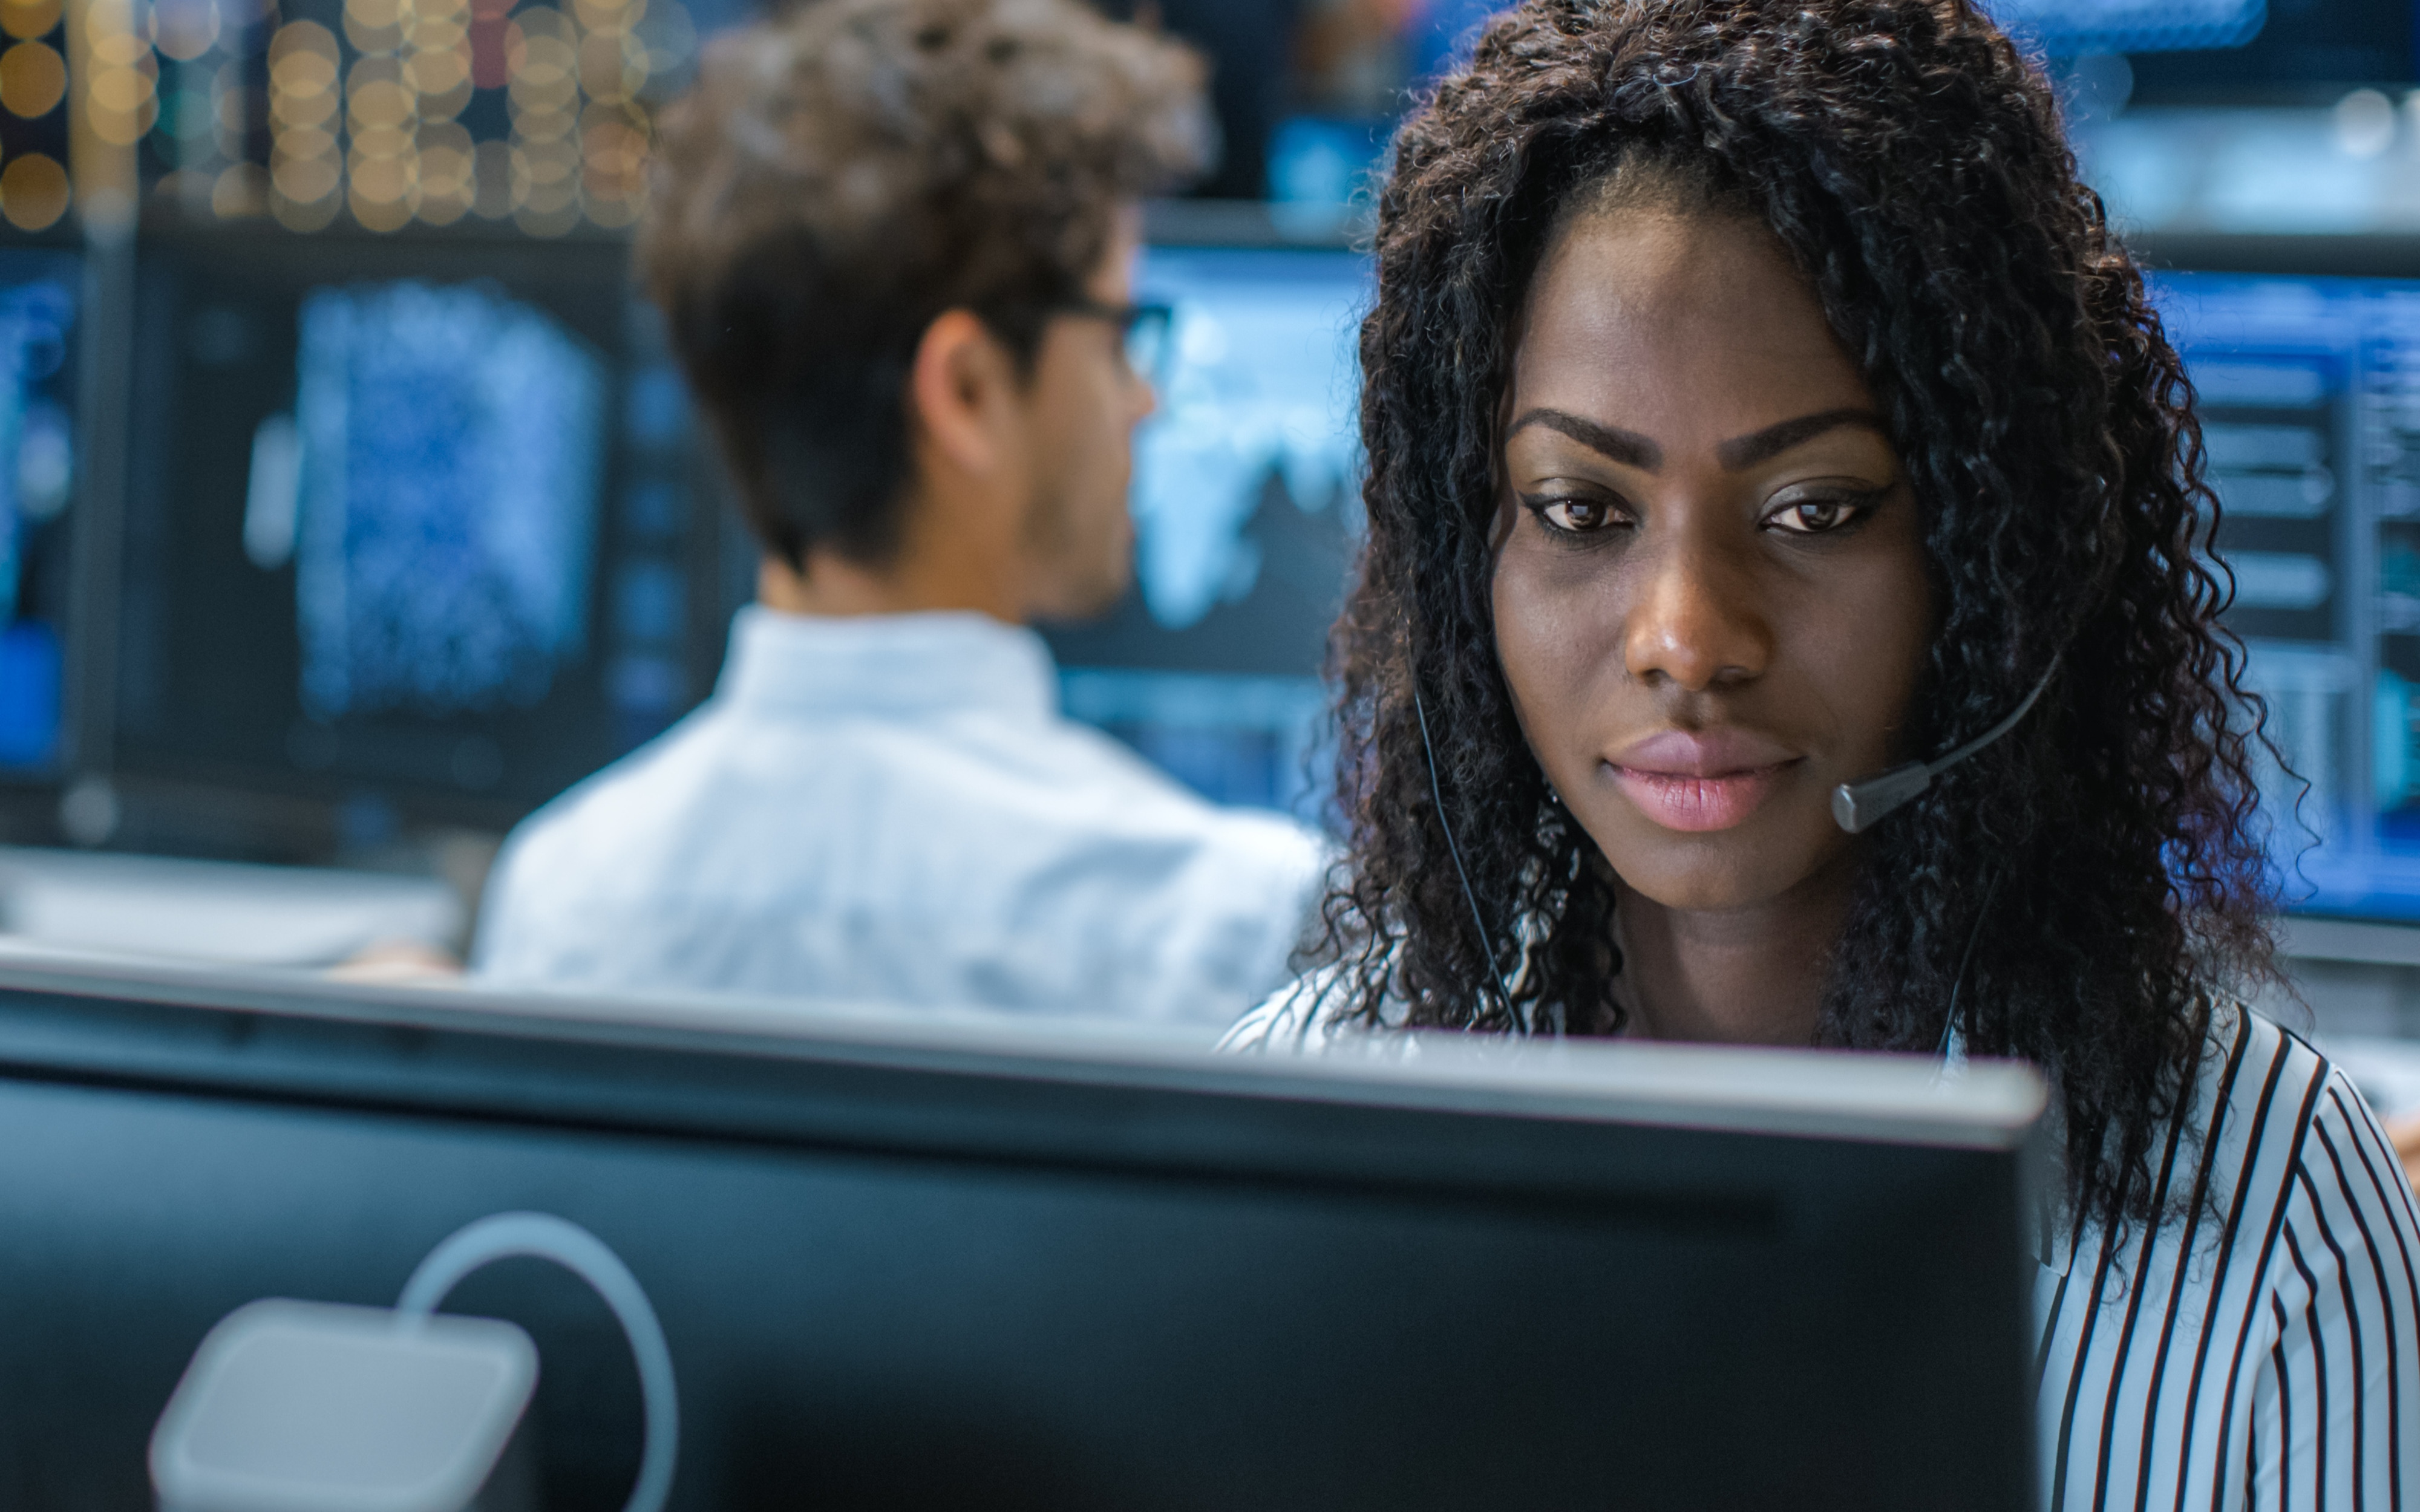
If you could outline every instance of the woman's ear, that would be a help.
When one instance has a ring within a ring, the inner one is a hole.
[[[987,477],[1001,469],[1014,438],[1016,417],[1013,403],[1019,393],[1016,366],[1007,349],[976,315],[962,308],[941,313],[925,330],[915,351],[908,382],[911,431],[929,451],[928,463],[974,477]]]

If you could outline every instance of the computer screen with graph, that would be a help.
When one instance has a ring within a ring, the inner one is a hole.
[[[0,780],[43,779],[54,774],[61,748],[64,653],[70,588],[68,552],[75,482],[74,389],[77,316],[83,293],[81,258],[71,252],[16,247],[0,249]]]
[[[1049,631],[1062,669],[1065,711],[1117,733],[1178,778],[1217,801],[1277,808],[1310,817],[1326,788],[1323,663],[1326,633],[1340,608],[1359,533],[1357,328],[1372,291],[1367,258],[1328,248],[1156,246],[1148,250],[1137,275],[1138,298],[1173,307],[1170,358],[1158,378],[1159,409],[1137,430],[1131,501],[1138,538],[1135,587],[1105,620]]]
[[[2215,548],[2234,575],[2235,600],[2227,620],[2249,646],[2248,685],[2266,701],[2269,733],[2284,764],[2263,760],[2263,807],[2286,903],[2304,911],[2420,919],[2420,281],[2179,271],[2155,274],[2152,291],[2198,393],[2210,476],[2224,514]]]
[[[194,232],[147,239],[139,249],[132,455],[117,607],[115,765],[123,772],[339,798],[359,793],[504,817],[539,802],[661,730],[706,690],[697,666],[700,552],[695,431],[678,378],[627,286],[626,252],[618,244],[291,238],[261,233]]]

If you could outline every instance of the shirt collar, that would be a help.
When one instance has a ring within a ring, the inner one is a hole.
[[[728,659],[718,682],[718,700],[745,711],[779,714],[870,714],[904,717],[976,710],[1037,722],[1052,718],[1059,707],[1055,667],[1044,640],[1030,629],[1007,625],[977,612],[929,612],[839,617],[797,615],[751,604],[734,619]]]

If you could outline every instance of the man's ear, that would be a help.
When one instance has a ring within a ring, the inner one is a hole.
[[[938,455],[934,459],[966,474],[986,477],[1004,464],[1006,444],[1014,433],[1015,417],[1011,405],[1017,392],[1016,368],[1008,351],[978,316],[961,308],[944,312],[927,327],[918,344],[910,372],[908,394],[913,427]]]

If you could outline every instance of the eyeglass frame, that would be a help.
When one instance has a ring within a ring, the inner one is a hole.
[[[1130,374],[1156,388],[1160,386],[1171,365],[1175,308],[1171,302],[1140,301],[1114,304],[1080,296],[1074,296],[1051,303],[1048,312],[1107,321],[1118,329],[1122,354]],[[1133,350],[1138,332],[1156,326],[1158,337],[1157,359],[1138,364]]]

